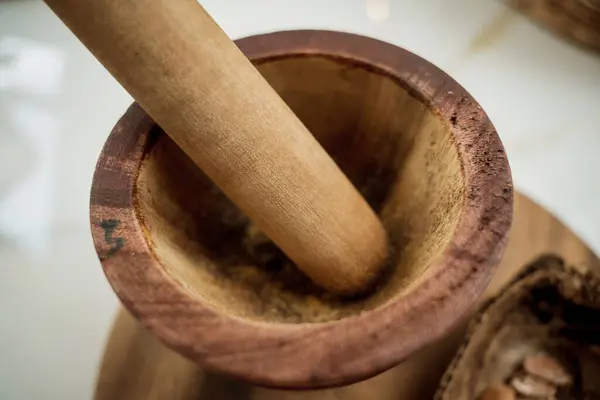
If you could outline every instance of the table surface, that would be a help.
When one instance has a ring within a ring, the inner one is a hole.
[[[121,311],[110,335],[98,379],[96,400],[159,400],[168,398],[172,400],[248,400],[346,400],[371,398],[380,400],[393,399],[427,399],[431,398],[444,371],[459,344],[466,324],[460,323],[443,339],[422,350],[397,367],[369,380],[345,387],[327,390],[296,392],[287,392],[254,387],[206,372],[164,346],[149,332],[144,329],[125,311]],[[546,252],[557,254],[574,263],[584,263],[600,269],[600,261],[580,239],[548,212],[524,196],[517,194],[513,225],[505,256],[482,299],[492,296],[525,265]]]
[[[39,399],[91,399],[105,341],[119,305],[104,276],[96,257],[89,232],[89,190],[96,159],[111,128],[132,100],[40,0],[0,0],[0,271],[0,314],[3,318],[0,327],[0,398],[4,400]],[[308,28],[342,30],[370,36],[407,48],[441,67],[468,89],[490,115],[506,147],[517,188],[556,214],[595,250],[600,252],[600,215],[597,204],[600,193],[600,83],[600,58],[574,47],[529,23],[496,0],[304,0],[256,0],[250,1],[206,0],[200,1],[232,38],[277,30]]]

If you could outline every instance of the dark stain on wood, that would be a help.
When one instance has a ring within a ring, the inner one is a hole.
[[[106,254],[105,259],[109,258],[116,254],[120,250],[122,249],[125,243],[125,239],[121,237],[113,237],[115,229],[120,225],[120,221],[116,219],[109,219],[101,221],[100,226],[104,232],[105,243],[111,246]]]

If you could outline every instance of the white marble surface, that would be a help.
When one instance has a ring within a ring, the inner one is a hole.
[[[111,128],[132,99],[42,3],[34,0],[0,0],[0,400],[68,399],[90,399],[105,338],[118,303],[102,273],[91,242],[88,221],[89,188],[96,159]],[[507,11],[501,3],[491,0],[308,0],[300,1],[268,0],[204,0],[203,4],[231,37],[292,28],[324,28],[359,33],[400,45],[430,60],[451,74],[479,100],[494,122],[507,149],[517,188],[552,210],[600,253],[600,59],[570,46]]]

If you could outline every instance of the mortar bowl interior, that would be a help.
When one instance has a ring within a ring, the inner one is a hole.
[[[377,307],[406,292],[426,277],[432,264],[448,243],[462,209],[465,183],[457,150],[448,125],[434,110],[392,78],[369,69],[367,65],[321,56],[298,56],[259,63],[259,70],[333,158],[381,218],[391,242],[389,264],[385,275],[372,293],[353,299],[338,298],[321,289],[302,274],[282,252],[252,224],[164,133],[157,129],[152,133],[136,184],[136,199],[155,254],[167,270],[199,300],[223,311],[240,317],[264,321],[297,323],[331,321]]]

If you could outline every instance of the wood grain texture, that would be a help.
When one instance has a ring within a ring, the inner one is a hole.
[[[262,242],[252,225],[153,123],[152,119],[137,105],[132,106],[112,132],[101,155],[93,182],[91,205],[92,233],[107,278],[127,309],[168,346],[213,371],[261,385],[290,388],[317,388],[351,383],[387,370],[444,334],[469,309],[487,285],[505,247],[512,214],[512,188],[507,160],[496,131],[483,111],[462,87],[436,67],[407,51],[376,40],[349,34],[319,31],[296,31],[257,36],[237,42],[275,89],[307,125],[377,211],[389,235],[392,258],[386,275],[373,292],[351,299],[335,297],[301,281],[292,264],[270,244]]]
[[[243,400],[247,399],[260,400],[356,400],[366,398],[386,400],[404,399],[425,400],[433,396],[441,377],[463,338],[464,323],[460,324],[442,339],[416,353],[400,365],[378,376],[353,385],[326,390],[295,392],[286,392],[255,387],[205,371],[159,342],[154,335],[145,329],[125,310],[121,309],[108,340],[98,378],[95,400],[160,400],[166,398],[174,400]],[[482,301],[496,294],[499,288],[511,279],[521,268],[541,254],[554,253],[573,263],[590,265],[600,268],[600,261],[584,243],[548,212],[524,196],[516,194],[514,221],[506,253]]]
[[[100,0],[90,1],[68,0],[45,1],[144,109],[229,198],[315,282],[331,291],[352,295],[368,289],[382,272],[387,257],[388,245],[385,231],[376,215],[314,137],[196,0]]]
[[[503,0],[509,5],[517,10],[539,25],[558,35],[568,39],[577,44],[596,51],[600,51],[600,1],[596,0]]]

